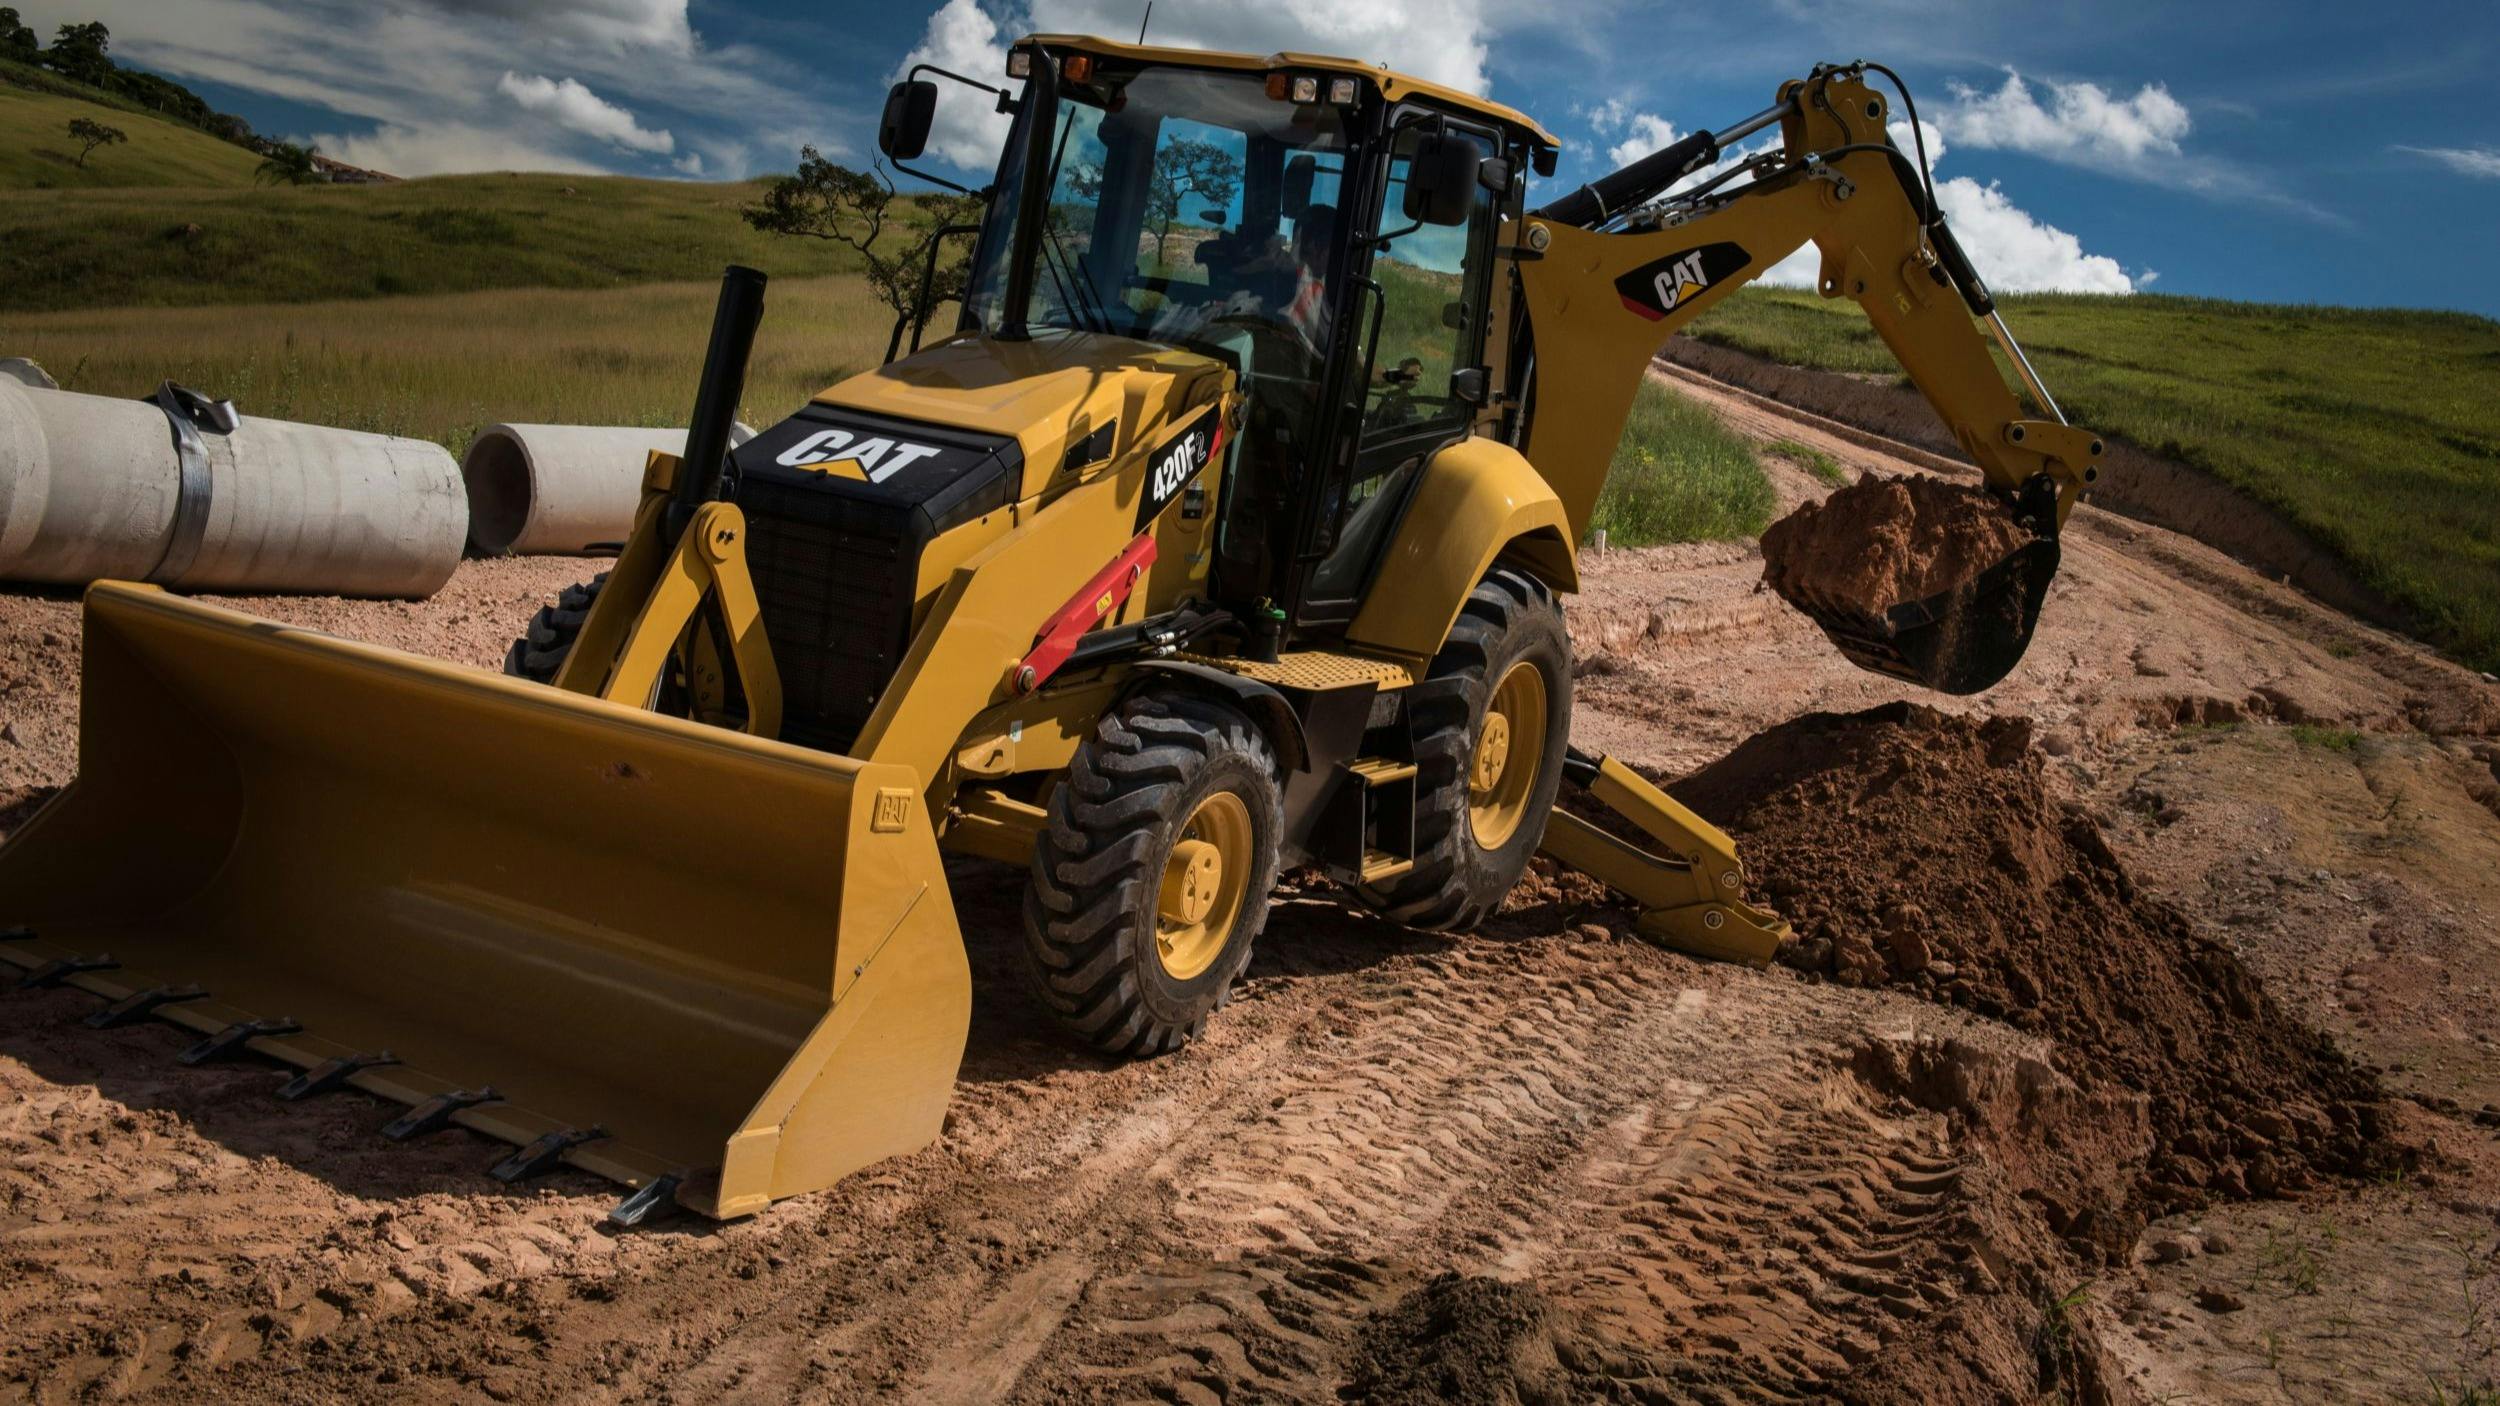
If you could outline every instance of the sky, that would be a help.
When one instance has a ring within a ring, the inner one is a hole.
[[[1723,127],[1769,104],[1779,82],[1823,61],[1880,60],[1907,79],[1928,137],[1940,202],[1983,275],[2000,290],[2152,291],[2268,301],[2449,308],[2500,316],[2500,281],[2481,275],[2500,245],[2500,111],[2484,99],[2484,74],[2500,57],[2500,4],[2386,0],[2377,5],[2110,0],[2043,5],[1943,0],[1762,0],[1740,5],[1564,0],[1156,0],[1152,41],[1263,53],[1292,49],[1364,57],[1500,100],[1539,119],[1566,144],[1551,196],[1693,129]],[[1014,36],[1039,30],[1135,38],[1145,0],[17,0],[46,39],[58,23],[104,20],[118,59],[176,77],[265,133],[314,142],[335,158],[408,176],[499,168],[719,180],[790,169],[802,144],[855,164],[868,160],[885,86],[917,59],[994,79]],[[940,102],[939,162],[980,184],[1004,128],[962,100]],[[1802,259],[1776,270],[1773,281],[1803,281]]]

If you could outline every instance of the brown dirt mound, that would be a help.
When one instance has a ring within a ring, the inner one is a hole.
[[[1339,1399],[1377,1406],[1426,1406],[1440,1402],[1539,1403],[1574,1400],[1551,1339],[1553,1309],[1534,1287],[1480,1276],[1444,1273],[1404,1296],[1373,1319],[1352,1353],[1351,1373]]]
[[[1871,473],[1819,503],[1806,503],[1765,530],[1761,539],[1767,585],[1794,604],[1854,604],[1874,612],[1955,589],[2033,539],[1984,488],[1921,476],[1889,477]]]
[[[2027,721],[1959,719],[1904,702],[1853,715],[1811,714],[1761,734],[1673,789],[1687,803],[1739,836],[1752,875],[1801,933],[1782,960],[1848,984],[1899,984],[2053,1040],[2052,1064],[2088,1095],[2125,1090],[2143,1097],[2151,1145],[2121,1206],[2051,1208],[2060,1233],[2120,1250],[2146,1216],[2234,1197],[2289,1194],[2325,1175],[2364,1175],[2380,1165],[2384,1092],[2324,1037],[2288,1017],[2230,951],[2198,935],[2180,912],[2138,893],[2088,816],[2048,796]],[[1905,1089],[1953,1076],[1950,1056],[1908,1055],[1896,1073]],[[2107,1146],[2077,1149],[2079,1162],[2108,1156]]]

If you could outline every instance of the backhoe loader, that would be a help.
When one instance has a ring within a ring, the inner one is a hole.
[[[1313,866],[1396,923],[1462,931],[1496,907],[1540,848],[1627,893],[1657,941],[1721,959],[1766,960],[1785,929],[1747,899],[1732,842],[1620,763],[1569,746],[1572,668],[1560,605],[1638,383],[1666,337],[1810,240],[1822,295],[1856,300],[2034,541],[1953,595],[1877,612],[1828,607],[1821,623],[1853,661],[1932,688],[1982,689],[2019,659],[2101,444],[2060,418],[1938,214],[1923,164],[1893,146],[1875,65],[1818,66],[1761,113],[1532,206],[1528,176],[1554,173],[1557,138],[1511,108],[1361,62],[1291,53],[1254,57],[1039,35],[1014,46],[1003,86],[920,67],[889,95],[879,147],[906,171],[927,144],[942,80],[1014,120],[982,207],[954,330],[898,322],[893,355],[729,450],[765,279],[736,268],[725,278],[685,453],[648,458],[640,516],[609,571],[539,614],[500,677],[270,623],[123,582],[87,595],[81,774],[0,851],[0,950],[32,986],[68,984],[105,998],[91,1023],[162,1020],[195,1032],[187,1063],[255,1055],[294,1067],[285,1098],[351,1087],[403,1104],[392,1138],[463,1126],[513,1144],[496,1177],[574,1166],[624,1182],[626,1223],[676,1202],[717,1218],[744,1215],[935,1139],[967,1037],[971,981],[940,852],[990,857],[1025,875],[1023,948],[1037,1000],[1081,1042],[1123,1056],[1169,1052],[1199,1033],[1246,964],[1282,868]],[[1167,152],[1186,141],[1234,178],[1175,192]],[[1979,331],[1984,322],[2040,411],[2026,411]],[[1567,782],[1621,823],[1554,807]]]

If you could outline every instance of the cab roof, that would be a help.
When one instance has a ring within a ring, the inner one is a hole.
[[[1358,76],[1377,85],[1389,101],[1421,96],[1510,126],[1544,147],[1559,147],[1558,139],[1538,122],[1508,106],[1434,82],[1388,69],[1385,65],[1336,56],[1283,52],[1264,56],[1189,48],[1133,44],[1084,35],[1034,34],[1020,41],[1144,63],[1263,72],[1281,69]]]

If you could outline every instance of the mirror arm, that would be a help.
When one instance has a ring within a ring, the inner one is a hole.
[[[952,180],[917,169],[902,162],[888,158],[888,162],[894,169],[931,183],[965,195],[977,195],[982,194]]]

